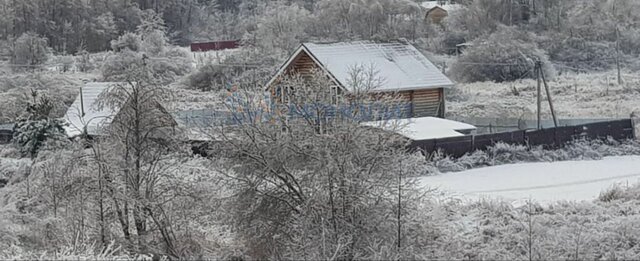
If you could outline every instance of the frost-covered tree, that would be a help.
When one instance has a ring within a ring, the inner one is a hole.
[[[54,108],[53,102],[46,96],[39,96],[36,91],[32,91],[31,96],[32,100],[27,106],[25,115],[20,118],[14,127],[14,134],[13,141],[23,154],[32,158],[36,157],[40,149],[48,142],[63,141],[66,136],[63,127],[63,123],[60,119],[51,118],[51,113]]]
[[[315,36],[321,38],[327,38],[333,40],[356,39],[372,39],[374,38],[382,40],[403,37],[409,39],[415,39],[420,27],[424,26],[423,16],[423,12],[416,2],[406,0],[352,0],[348,1],[328,0],[319,0],[314,9],[312,27],[309,31]]]
[[[239,108],[229,106],[238,124],[215,126],[210,134],[222,140],[220,149],[211,153],[225,157],[225,169],[236,195],[234,212],[240,235],[251,258],[280,258],[335,259],[361,257],[366,259],[374,257],[380,248],[410,247],[415,241],[406,240],[414,236],[410,229],[401,227],[398,222],[412,222],[410,216],[416,203],[410,180],[403,177],[419,174],[422,157],[405,154],[404,147],[406,140],[400,136],[377,129],[359,126],[359,113],[365,114],[365,110],[353,110],[349,117],[331,117],[331,104],[340,104],[362,109],[377,99],[365,91],[378,80],[365,70],[354,70],[353,89],[360,90],[352,94],[336,95],[335,85],[321,72],[303,78],[292,76],[279,82],[278,86],[285,101],[266,111],[258,101],[240,91]],[[400,251],[385,254],[383,258],[415,258],[412,253]]]
[[[150,10],[143,18],[143,22],[138,28],[136,34],[128,33],[122,36],[116,41],[112,41],[112,47],[115,52],[109,55],[101,70],[104,79],[108,81],[118,81],[123,80],[127,77],[128,71],[131,67],[138,67],[144,65],[148,65],[152,69],[154,74],[163,79],[165,83],[169,83],[175,80],[177,76],[182,76],[191,70],[191,66],[189,53],[179,48],[169,44],[164,29],[164,25],[159,17]]]
[[[118,39],[111,41],[111,49],[116,52],[121,51],[127,49],[131,51],[138,51],[141,49],[142,41],[140,36],[136,34],[132,33],[126,33],[118,37]]]
[[[17,67],[13,68],[20,70],[28,69],[32,70],[37,68],[48,60],[49,56],[48,44],[46,38],[44,38],[32,33],[25,33],[18,37],[13,44],[12,50],[11,63]]]
[[[132,249],[139,251],[148,251],[156,238],[153,234],[152,227],[160,233],[159,237],[167,253],[177,257],[176,239],[164,208],[171,198],[171,193],[164,191],[170,184],[168,170],[172,167],[171,158],[178,155],[172,153],[175,148],[175,122],[162,105],[170,96],[170,91],[162,86],[162,80],[157,78],[149,64],[137,63],[126,72],[123,84],[115,85],[100,97],[100,106],[118,111],[107,128],[108,137],[105,141],[113,144],[111,159],[117,160],[119,166],[106,181],[112,189],[111,194],[117,200],[114,201],[122,234]]]
[[[296,5],[286,5],[282,2],[277,2],[266,6],[266,10],[258,22],[255,34],[256,40],[256,45],[264,52],[279,52],[286,54],[290,52],[308,37],[305,30],[310,15],[308,11]]]

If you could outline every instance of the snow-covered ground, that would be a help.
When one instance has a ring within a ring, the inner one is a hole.
[[[607,157],[601,160],[591,161],[576,161],[529,163],[496,166],[420,178],[419,185],[426,189],[437,189],[445,197],[459,198],[465,201],[472,201],[482,199],[501,199],[516,205],[526,204],[529,199],[541,203],[550,203],[563,200],[572,201],[595,200],[601,192],[617,184],[623,186],[636,184],[640,179],[640,156],[619,156],[617,157]]]
[[[635,73],[626,72],[622,74],[624,85],[618,85],[615,71],[607,72],[581,73],[566,73],[556,77],[549,82],[555,109],[558,117],[562,119],[581,118],[628,118],[633,111],[640,111],[640,77]],[[467,83],[460,83],[455,86],[457,93],[449,95],[450,101],[446,102],[448,116],[536,119],[536,80],[523,80],[518,82],[498,83],[489,82]],[[545,95],[542,112],[545,119],[551,119],[549,108]]]

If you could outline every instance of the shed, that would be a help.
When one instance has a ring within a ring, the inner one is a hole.
[[[353,91],[349,85],[351,69],[355,66],[373,66],[378,72],[383,81],[381,85],[369,91],[372,95],[387,94],[398,96],[409,105],[403,114],[404,118],[431,116],[444,117],[445,111],[444,89],[452,87],[454,83],[448,78],[418,50],[410,44],[403,41],[384,42],[362,41],[323,44],[311,43],[304,43],[296,50],[266,85],[266,89],[270,92],[273,100],[277,102],[283,100],[283,92],[278,91],[278,82],[287,74],[294,74],[309,75],[313,70],[318,69],[326,74],[337,87],[336,94]]]
[[[80,90],[80,92],[65,114],[64,119],[68,125],[64,127],[68,137],[72,138],[81,135],[86,132],[87,135],[94,136],[105,135],[104,128],[108,127],[118,116],[119,110],[115,111],[109,108],[99,106],[99,98],[102,93],[117,85],[126,84],[115,82],[91,82],[84,85]],[[173,116],[166,111],[163,106],[158,103],[154,108],[158,108],[160,115],[166,115],[167,119],[171,120],[173,126],[177,126]]]
[[[439,23],[452,12],[456,11],[462,8],[462,5],[449,2],[445,1],[425,1],[420,5],[427,10],[425,16],[425,20],[429,22],[438,24]]]

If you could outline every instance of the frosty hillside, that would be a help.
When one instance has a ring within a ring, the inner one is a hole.
[[[295,0],[285,1],[231,0],[0,1],[0,259],[29,260],[483,260],[640,260],[640,208],[640,31],[640,0]]]

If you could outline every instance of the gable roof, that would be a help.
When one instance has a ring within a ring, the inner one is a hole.
[[[99,95],[110,88],[110,87],[122,83],[112,82],[92,82],[90,83],[86,83],[74,101],[65,114],[64,119],[69,125],[64,127],[66,132],[69,137],[74,137],[82,134],[85,126],[89,135],[99,135],[101,127],[109,125],[116,113],[108,108],[98,108],[97,104]]]
[[[302,44],[299,48],[280,69],[268,84],[267,87],[271,86],[275,81],[289,66],[301,52],[306,52],[336,83],[349,90],[350,71],[355,66],[373,66],[378,72],[378,76],[384,80],[383,84],[373,91],[393,91],[444,88],[454,86],[453,82],[449,79],[421,53],[411,44],[400,42],[379,43],[370,41],[358,41],[354,42],[323,44],[308,43]]]
[[[452,11],[456,11],[462,9],[464,5],[459,4],[455,4],[449,3],[439,4],[438,1],[425,1],[420,4],[421,6],[429,11],[437,7],[444,10],[448,12]]]
[[[426,11],[426,16],[429,16],[433,11],[437,10],[441,10],[448,14],[448,11],[439,6],[435,6],[435,7],[428,9],[427,13]]]

